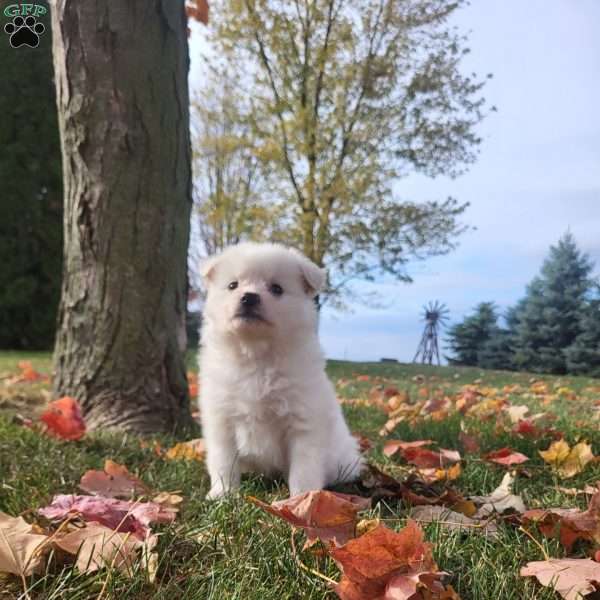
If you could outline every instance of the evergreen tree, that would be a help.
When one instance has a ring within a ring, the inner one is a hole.
[[[600,377],[600,294],[600,290],[597,290],[597,297],[591,300],[586,306],[582,314],[580,321],[580,325],[581,331],[576,338],[572,345],[565,350],[568,372],[576,374],[586,374],[595,377]]]
[[[62,194],[60,149],[52,66],[50,19],[48,14],[43,20],[46,29],[37,48],[22,47],[12,48],[4,35],[0,47],[0,69],[3,81],[0,96],[0,179],[2,186],[0,205],[0,336],[0,348],[27,349],[46,349],[52,347],[61,282],[62,228]]]
[[[488,369],[509,370],[513,369],[513,354],[511,342],[512,337],[510,330],[497,327],[491,331],[489,339],[484,343],[477,356],[477,366]]]
[[[468,316],[461,322],[451,327],[448,332],[448,344],[455,356],[446,357],[450,364],[468,366],[479,366],[480,354],[488,343],[498,335],[498,314],[493,302],[482,302],[475,309],[474,314]]]
[[[586,304],[586,296],[590,286],[589,276],[592,269],[592,264],[588,256],[580,252],[572,235],[568,233],[561,238],[556,246],[552,246],[539,275],[529,284],[526,295],[517,308],[515,317],[517,321],[514,338],[515,364],[519,369],[560,374],[567,373],[567,364],[565,350],[572,345],[582,330],[581,320]]]

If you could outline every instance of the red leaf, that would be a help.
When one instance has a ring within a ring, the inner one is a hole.
[[[270,505],[252,497],[249,500],[266,511],[287,521],[293,525],[305,529],[307,537],[306,547],[312,544],[318,539],[327,542],[332,541],[339,546],[354,536],[357,517],[357,512],[371,508],[371,499],[321,490],[306,492],[282,501],[274,502]]]
[[[459,434],[459,439],[465,451],[472,454],[477,454],[480,450],[480,445],[478,439],[474,436],[461,431]]]
[[[400,450],[404,451],[405,449],[410,448],[416,448],[429,445],[433,443],[433,440],[421,440],[410,442],[406,442],[398,440],[390,440],[385,443],[383,450],[383,454],[389,457],[394,455]]]
[[[491,452],[486,455],[486,459],[487,461],[506,466],[523,463],[529,460],[528,457],[521,453],[515,451],[507,447]]]
[[[37,381],[42,379],[45,377],[32,368],[32,365],[30,361],[20,361],[18,364],[18,368],[21,370],[20,381],[31,382]]]
[[[79,440],[85,435],[86,429],[77,400],[67,396],[51,402],[46,410],[39,418],[47,425],[47,432],[52,436],[67,440]]]
[[[441,449],[438,452],[418,447],[409,448],[402,450],[402,457],[408,462],[420,468],[442,468],[450,464],[455,463],[461,460],[460,454],[456,451]]]

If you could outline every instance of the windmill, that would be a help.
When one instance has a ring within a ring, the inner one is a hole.
[[[445,305],[437,301],[431,302],[423,307],[423,319],[425,322],[425,328],[416,353],[412,362],[418,362],[419,356],[421,357],[420,363],[432,365],[435,356],[438,366],[440,363],[438,340],[438,329],[447,322],[449,311]]]

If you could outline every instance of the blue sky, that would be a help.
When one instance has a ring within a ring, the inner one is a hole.
[[[594,0],[480,0],[461,10],[454,22],[464,32],[470,31],[470,53],[464,63],[465,72],[494,73],[485,90],[486,99],[498,108],[479,128],[483,140],[479,159],[468,173],[455,180],[412,176],[399,182],[395,189],[400,197],[416,201],[452,197],[472,203],[463,220],[477,229],[462,235],[459,248],[448,255],[409,266],[415,283],[379,282],[364,289],[378,291],[386,305],[383,310],[354,305],[351,312],[324,311],[321,323],[321,338],[327,357],[354,360],[377,360],[383,356],[411,361],[421,334],[421,305],[436,298],[448,304],[453,322],[461,319],[478,301],[493,300],[503,309],[522,297],[526,285],[538,271],[549,247],[568,229],[597,264],[596,274],[600,273],[600,107],[600,1]],[[195,52],[192,44],[192,70]]]

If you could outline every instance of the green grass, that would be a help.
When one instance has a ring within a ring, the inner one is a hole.
[[[80,575],[75,568],[50,560],[47,573],[27,580],[32,600],[95,599],[105,584],[104,598],[171,600],[239,599],[244,600],[322,599],[336,597],[325,582],[300,567],[291,549],[290,527],[244,500],[250,494],[269,501],[287,496],[286,484],[255,477],[245,480],[241,492],[219,502],[206,502],[208,480],[203,463],[167,461],[140,446],[140,440],[132,435],[92,435],[79,442],[57,442],[12,422],[13,407],[0,412],[0,510],[32,520],[36,509],[49,503],[55,493],[75,493],[81,475],[89,468],[101,468],[106,457],[124,464],[158,492],[180,490],[186,501],[175,523],[160,527],[158,580],[151,585],[141,570],[132,579],[105,570],[93,575]],[[487,540],[481,536],[447,532],[435,524],[426,528],[426,538],[435,545],[434,554],[440,568],[450,573],[450,581],[464,600],[539,600],[557,598],[557,594],[518,574],[525,562],[544,559],[539,547],[513,527],[501,524],[499,539]],[[333,381],[348,380],[338,388],[340,395],[349,398],[366,397],[375,382],[356,382],[355,374],[369,374],[378,384],[406,389],[413,398],[422,387],[453,393],[462,385],[477,382],[480,386],[530,385],[532,374],[483,371],[476,369],[332,361],[327,368]],[[532,458],[527,468],[531,477],[518,477],[515,492],[521,494],[528,506],[583,506],[583,499],[564,495],[557,486],[578,487],[600,480],[600,467],[596,463],[574,478],[561,483],[543,463],[537,451],[548,446],[549,440],[536,441],[496,432],[496,421],[466,419],[466,425],[480,433],[483,452],[509,445]],[[542,409],[557,414],[556,428],[564,432],[569,443],[583,437],[592,443],[595,453],[600,453],[600,433],[591,408],[594,400],[600,399],[600,381],[583,378],[535,376],[551,385],[570,387],[577,395],[577,400],[560,399]],[[392,471],[398,463],[382,456],[383,439],[377,434],[388,417],[374,406],[343,406],[352,431],[360,431],[375,443],[368,460]],[[408,440],[431,438],[444,447],[459,449],[460,417],[455,415],[441,422],[424,421],[411,425],[402,422],[389,437]],[[485,494],[493,490],[501,480],[504,470],[467,455],[463,463],[463,473],[454,485],[464,494]],[[400,529],[406,522],[407,508],[400,503],[380,503],[370,513],[386,519],[387,526]],[[50,372],[49,356],[4,353],[0,355],[0,373],[15,370],[18,360],[31,360],[38,370]],[[336,580],[340,576],[331,559],[301,552],[303,563]],[[23,586],[17,578],[0,578],[0,600],[22,597]],[[548,554],[556,558],[564,555],[558,544],[536,536]],[[510,399],[516,404],[527,402],[536,407],[536,400],[515,396]],[[158,440],[165,448],[176,441],[162,436]],[[576,547],[577,556],[585,556],[585,547]],[[24,402],[21,412],[35,411]],[[303,545],[297,533],[298,549]]]

